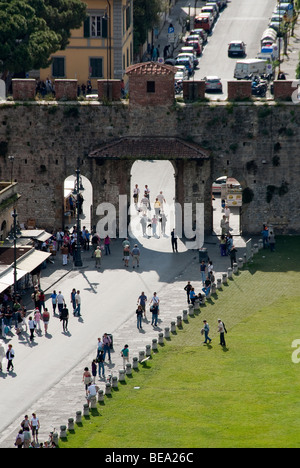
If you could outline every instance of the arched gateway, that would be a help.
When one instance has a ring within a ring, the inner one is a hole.
[[[121,210],[126,202],[126,210],[129,206],[131,195],[130,191],[131,181],[131,171],[133,163],[137,160],[169,160],[174,167],[175,181],[175,201],[182,207],[182,220],[184,220],[186,206],[192,207],[193,219],[195,219],[196,209],[196,204],[204,204],[205,221],[204,225],[206,233],[211,231],[211,180],[210,153],[196,144],[178,138],[149,136],[147,137],[125,137],[110,142],[89,153],[91,181],[93,188],[93,224],[96,225],[98,221],[97,208],[100,204],[109,203],[116,207],[117,231],[121,236],[124,232],[124,219],[121,227],[119,224]],[[98,215],[102,211],[98,209]]]

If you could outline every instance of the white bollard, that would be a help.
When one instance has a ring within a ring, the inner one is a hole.
[[[98,402],[104,402],[104,392],[102,389],[98,391]]]
[[[112,388],[117,389],[118,387],[118,380],[117,376],[113,376],[112,379]]]
[[[132,374],[132,367],[130,363],[126,363],[126,375],[131,376]]]
[[[254,254],[257,254],[259,250],[259,248],[258,244],[254,244],[253,249]]]
[[[215,294],[217,289],[217,286],[215,282],[213,284],[212,282],[211,289],[211,294]]]
[[[75,427],[74,422],[74,418],[69,418],[68,421],[68,429],[69,431],[73,431]]]
[[[146,357],[147,357],[151,356],[151,345],[146,345]]]
[[[238,261],[238,268],[241,269],[242,269],[244,264],[243,259],[244,258],[239,258]]]
[[[219,278],[217,280],[217,289],[221,289],[222,287],[222,280],[223,279]]]
[[[172,322],[171,323],[171,333],[175,333],[176,331],[176,325],[174,321]]]
[[[90,401],[91,403],[91,409],[96,409],[97,407],[97,401],[96,396],[92,396]]]
[[[233,273],[236,274],[238,273],[238,264],[237,263],[233,263]]]
[[[183,310],[183,321],[187,321],[188,319],[188,311],[187,310]]]
[[[152,339],[152,349],[153,351],[157,351],[158,348],[157,343],[157,339]]]
[[[263,241],[261,238],[258,242],[258,246],[259,250],[263,249]]]
[[[227,283],[227,274],[226,273],[222,273],[222,283],[225,284]]]
[[[139,350],[139,362],[140,364],[142,360],[145,359],[145,351],[141,350],[140,352]]]
[[[111,395],[111,385],[110,383],[106,383],[105,390],[105,395]]]
[[[89,416],[89,406],[87,403],[83,405],[83,416]]]
[[[164,337],[167,339],[171,338],[170,337],[170,331],[169,327],[166,327],[164,330]]]
[[[125,380],[125,370],[123,369],[119,369],[119,382],[124,382]]]
[[[76,420],[75,418],[76,424],[81,424],[82,422],[82,413],[81,411],[77,411],[76,414]]]
[[[132,364],[132,368],[134,369],[138,369],[138,357],[134,356],[136,357],[133,357]]]
[[[232,278],[233,272],[233,270],[230,266],[227,271],[228,278]]]
[[[189,304],[188,308],[188,312],[189,316],[194,316],[194,306],[191,304]]]
[[[182,317],[181,316],[177,316],[177,327],[180,328],[182,327]]]
[[[163,345],[164,343],[164,337],[163,333],[159,333],[158,338],[158,344]]]

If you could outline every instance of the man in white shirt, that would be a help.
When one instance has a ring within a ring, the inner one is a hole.
[[[61,292],[60,290],[59,292],[56,299],[57,304],[60,315],[61,313],[65,302],[64,297]]]
[[[225,327],[221,319],[218,319],[218,332],[220,335],[220,345],[225,347],[226,346],[225,337]]]
[[[99,389],[95,384],[91,383],[88,388],[88,393],[86,398],[89,405],[92,398],[96,397],[98,389]]]
[[[15,353],[13,349],[11,344],[9,344],[8,347],[8,349],[6,353],[7,363],[7,372],[9,372],[11,367],[12,372],[13,370],[14,372],[13,360],[15,356]]]
[[[163,204],[167,202],[166,201],[165,199],[162,191],[159,191],[161,192],[157,195],[157,199],[159,200],[161,206],[161,210],[163,213]]]
[[[76,308],[74,312],[74,316],[76,316],[76,314],[79,318],[81,315],[81,301],[80,292],[78,289],[77,292],[75,296],[75,298]]]
[[[32,432],[33,441],[37,443],[38,443],[38,433],[40,426],[39,420],[36,415],[37,414],[33,413],[32,416],[30,425]]]

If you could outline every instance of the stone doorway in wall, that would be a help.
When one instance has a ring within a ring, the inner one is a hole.
[[[224,175],[219,177],[213,182],[212,187],[213,229],[212,235],[222,236],[222,229],[221,222],[223,223],[224,216],[229,216],[229,229],[225,224],[225,229],[233,236],[239,236],[241,233],[241,218],[242,196],[242,188],[239,182],[235,178]]]
[[[173,164],[168,160],[136,160],[131,169],[129,221],[128,233],[132,240],[132,245],[135,239],[145,247],[151,250],[166,252],[172,252],[171,239],[171,232],[175,225],[175,170]],[[132,196],[137,192],[138,198]],[[145,192],[149,195],[149,199],[145,196]],[[180,251],[180,239],[178,243]]]
[[[64,226],[72,229],[77,223],[76,200],[77,200],[76,189],[76,174],[67,177],[64,182]],[[80,175],[79,190],[80,195],[82,202],[80,212],[80,220],[81,230],[84,226],[90,233],[92,228],[91,222],[92,218],[92,214],[93,192],[92,185],[88,178],[84,176]]]

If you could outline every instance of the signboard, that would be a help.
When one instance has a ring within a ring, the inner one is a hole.
[[[175,31],[173,26],[169,26],[168,29],[168,43],[175,43]]]
[[[227,196],[227,205],[230,206],[242,206],[242,193],[229,193]]]

